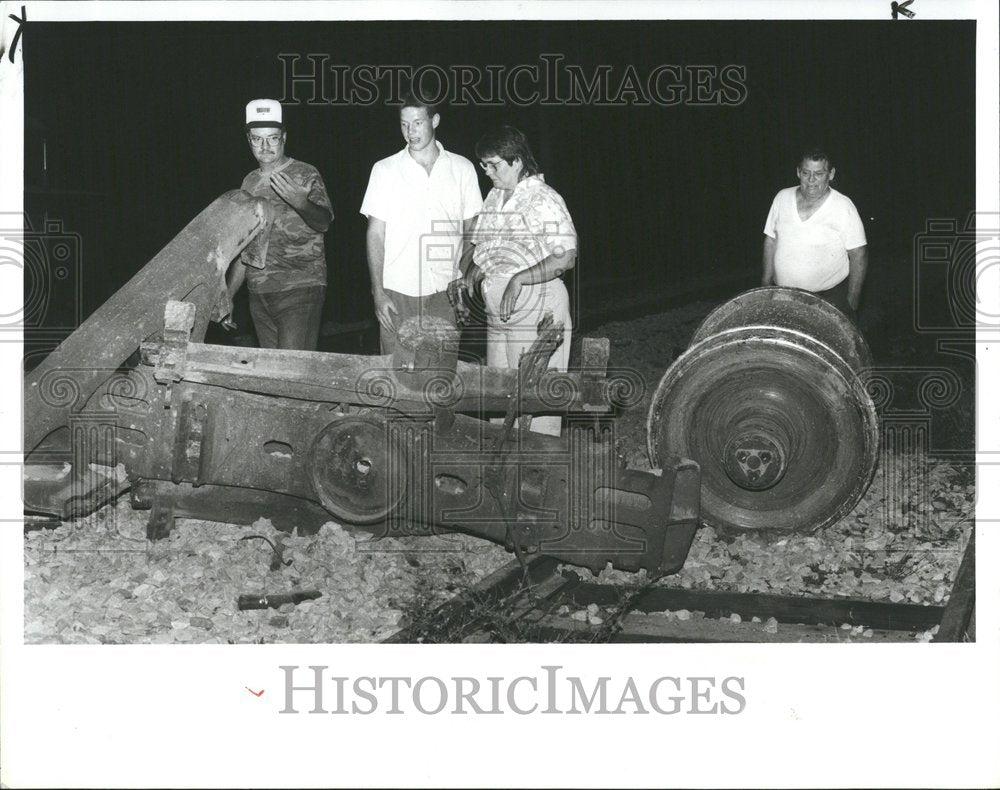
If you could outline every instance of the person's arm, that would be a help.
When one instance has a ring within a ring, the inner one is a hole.
[[[475,247],[475,243],[471,240],[478,215],[463,221],[463,230],[461,244],[461,250],[459,260],[459,270],[463,276],[466,274],[468,267],[472,261]]]
[[[507,321],[512,313],[521,290],[526,285],[534,285],[549,281],[564,274],[575,267],[575,262],[577,253],[576,249],[569,249],[557,254],[553,253],[538,263],[527,269],[517,272],[510,278],[500,303],[500,321]]]
[[[762,270],[761,283],[764,287],[776,285],[775,276],[775,260],[777,237],[778,233],[777,228],[782,211],[782,206],[787,204],[788,190],[781,190],[776,194],[771,203],[763,229],[764,238],[762,256]]]
[[[325,233],[333,219],[332,212],[324,206],[317,205],[309,199],[310,187],[301,185],[296,182],[283,172],[272,173],[270,180],[271,186],[278,195],[295,210],[312,229],[320,233]]]
[[[230,300],[232,300],[244,284],[246,277],[246,267],[239,256],[232,263],[227,273],[226,280],[227,289]]]
[[[776,239],[764,233],[763,254],[763,263],[762,286],[770,286],[775,284],[774,279],[774,266],[776,243]]]
[[[462,177],[462,199],[463,213],[472,212],[472,216],[463,220],[463,228],[462,249],[459,259],[459,269],[468,287],[470,277],[468,277],[470,266],[473,266],[473,274],[478,273],[477,281],[482,279],[482,273],[473,262],[476,235],[474,235],[484,204],[480,190],[475,166],[471,162],[465,161],[461,169]]]
[[[859,305],[861,292],[866,274],[868,262],[867,244],[847,251],[849,262],[848,291],[847,300],[851,309],[857,311]]]
[[[398,313],[383,288],[383,277],[386,222],[373,216],[369,216],[366,237],[367,258],[371,281],[371,291],[376,312],[376,316],[381,326],[388,331],[395,331],[393,316]]]
[[[474,292],[484,277],[482,270],[475,264],[474,259],[476,244],[472,239],[474,238],[473,232],[475,228],[477,217],[463,221],[463,230],[462,251],[459,263],[459,267],[465,290],[470,294]]]

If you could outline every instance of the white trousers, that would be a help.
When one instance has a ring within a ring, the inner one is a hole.
[[[537,325],[548,311],[555,321],[564,323],[563,341],[550,358],[548,368],[566,372],[568,366],[572,328],[568,291],[559,277],[547,282],[523,287],[508,322],[501,322],[499,318],[499,306],[510,277],[504,276],[486,277],[483,286],[483,293],[487,314],[487,366],[502,368],[517,368],[523,352],[527,351],[538,336]],[[530,431],[557,436],[561,434],[561,414],[532,417]]]

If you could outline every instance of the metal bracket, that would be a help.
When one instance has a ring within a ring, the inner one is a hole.
[[[204,458],[210,457],[209,409],[206,404],[191,400],[185,400],[182,405],[175,436],[171,478],[174,483],[192,482],[196,487],[203,483]]]
[[[515,504],[515,519],[514,538],[519,541],[525,553],[537,553],[540,549],[543,525],[539,522],[547,522],[546,515],[551,518],[552,512],[544,507],[547,490],[548,477],[544,469],[539,467],[519,467],[515,469],[519,484],[518,489],[519,495]]]
[[[158,495],[153,498],[151,513],[147,523],[146,532],[148,540],[153,541],[168,537],[174,526],[174,511],[175,507],[173,499],[167,496]]]
[[[511,532],[508,549],[513,550],[512,542],[517,542],[521,550],[525,554],[534,554],[539,552],[541,540],[541,531],[539,525],[532,522],[522,522],[518,521],[514,526]]]
[[[170,300],[165,305],[163,338],[161,343],[143,343],[141,349],[142,361],[154,365],[153,376],[156,381],[167,386],[164,402],[165,408],[169,408],[171,399],[170,387],[172,383],[183,379],[186,366],[187,351],[196,317],[196,307],[193,303]]]

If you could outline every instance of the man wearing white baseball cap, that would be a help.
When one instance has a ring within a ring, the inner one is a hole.
[[[227,275],[228,309],[232,312],[231,299],[244,283],[248,282],[250,311],[261,348],[316,350],[326,286],[325,233],[333,219],[332,207],[322,178],[316,168],[285,155],[286,132],[280,103],[271,99],[258,99],[247,103],[245,128],[250,150],[260,166],[245,177],[241,189],[255,196],[266,198],[272,206],[274,218],[266,244],[266,256],[263,268],[246,266],[247,251],[234,261]]]

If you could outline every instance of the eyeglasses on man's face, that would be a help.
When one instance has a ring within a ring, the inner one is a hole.
[[[262,147],[266,141],[269,146],[274,147],[281,143],[282,135],[279,134],[264,136],[249,134],[248,139],[251,145],[256,148]]]
[[[801,169],[799,171],[799,177],[807,181],[821,180],[824,178],[829,176],[830,172],[829,170],[812,171]]]
[[[483,171],[488,172],[492,168],[495,172],[500,169],[500,167],[506,163],[503,159],[497,158],[499,159],[486,161],[481,160],[479,164]]]

